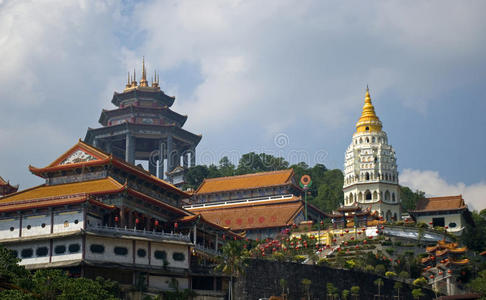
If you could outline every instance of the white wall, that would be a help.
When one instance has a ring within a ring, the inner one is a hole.
[[[19,232],[20,220],[19,218],[15,218],[9,217],[11,218],[4,218],[0,219],[0,240],[3,239],[14,238],[19,237]],[[13,229],[13,231],[10,230],[11,226]]]
[[[162,290],[169,290],[169,285],[167,284],[171,281],[172,277],[160,276],[156,276],[150,275],[149,278],[149,288],[152,288]],[[179,283],[179,289],[185,289],[189,287],[189,282],[187,278],[175,278]]]
[[[77,231],[83,229],[83,213],[79,209],[74,211],[60,212],[61,213],[55,212],[54,219],[54,225],[53,232],[56,233],[60,232]]]
[[[140,241],[136,241],[135,252],[135,263],[138,264],[143,264],[147,265],[149,262],[149,258],[150,254],[148,250],[148,242]],[[138,253],[136,252],[140,249],[144,249],[146,254],[146,256],[144,257],[139,257]]]
[[[51,214],[40,214],[38,215],[27,215],[23,216],[22,223],[22,237],[50,234],[51,226]]]
[[[188,247],[187,245],[152,243],[151,246],[151,265],[159,266],[163,266],[163,260],[157,259],[154,257],[155,251],[165,251],[167,256],[168,267],[181,268],[189,268]],[[173,259],[173,255],[176,251],[184,254],[184,261],[177,261]]]
[[[80,259],[82,259],[82,238],[80,237],[73,237],[75,238],[63,239],[58,239],[53,241],[53,245],[52,262],[65,261]],[[78,244],[79,246],[79,251],[73,253],[69,250],[69,246],[73,244]],[[59,254],[57,254],[55,250],[57,246],[65,246],[67,250],[63,253]]]
[[[107,238],[88,236],[86,240],[86,259],[90,259],[102,261],[125,263],[129,264],[133,263],[132,241],[125,239],[119,239]],[[90,246],[94,244],[104,245],[105,249],[103,253],[93,253]],[[116,255],[114,252],[115,247],[126,247],[128,251],[126,255]]]
[[[49,261],[49,257],[50,251],[48,250],[47,255],[43,257],[38,257],[36,254],[37,249],[43,247],[47,247],[47,249],[49,249],[49,241],[47,240],[43,240],[45,241],[30,242],[14,245],[8,246],[8,248],[14,250],[18,251],[18,256],[21,260],[19,264],[22,265],[35,264],[44,263],[48,263]],[[30,249],[28,248],[32,249],[33,253],[33,254],[31,258],[23,258],[21,257],[21,253],[23,249]]]
[[[447,230],[448,232],[452,232],[461,231],[463,228],[464,224],[462,214],[458,213],[456,214],[432,215],[430,216],[418,216],[417,218],[417,222],[421,222],[426,223],[430,228],[431,226],[429,223],[433,221],[433,218],[444,218],[444,222],[445,226],[449,226]],[[450,226],[450,223],[456,223],[457,226],[453,228],[451,227]]]

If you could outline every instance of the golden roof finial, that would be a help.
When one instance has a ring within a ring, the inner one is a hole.
[[[126,88],[127,89],[131,87],[130,78],[130,72],[128,72],[128,74]]]
[[[136,75],[136,71],[134,67],[133,78],[131,84],[131,86],[132,88],[137,87]]]
[[[365,97],[365,103],[362,110],[362,114],[359,120],[356,125],[357,132],[381,131],[382,127],[381,121],[380,121],[375,112],[374,107],[371,101],[368,85],[367,85]]]
[[[146,72],[145,67],[144,58],[143,56],[142,65],[142,77],[140,82],[140,86],[143,87],[148,87],[148,83],[146,79]]]
[[[157,88],[158,86],[157,74],[155,70],[154,71],[154,79],[152,81],[152,87],[153,87]]]

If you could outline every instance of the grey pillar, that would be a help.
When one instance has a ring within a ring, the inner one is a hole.
[[[106,140],[105,146],[105,150],[106,152],[111,154],[112,152],[112,144],[110,140],[108,140],[107,142]]]
[[[194,146],[192,149],[191,147],[190,154],[191,155],[190,162],[190,167],[194,167],[196,164],[196,150]]]
[[[160,142],[159,154],[158,169],[158,176],[160,179],[164,179],[164,159],[166,158],[165,145],[164,141],[162,139]]]
[[[183,167],[186,168],[188,167],[188,157],[189,153],[190,152],[187,151],[183,152],[182,156],[183,162]]]
[[[131,164],[135,164],[135,138],[129,133],[127,133],[126,136],[126,142],[125,157],[125,161]]]
[[[157,169],[157,164],[156,166],[157,161],[153,161],[149,159],[148,161],[148,165],[149,171],[152,175],[156,176],[157,174],[156,175]]]
[[[173,139],[171,135],[170,134],[167,138],[167,171],[169,172],[173,170],[174,166]]]
[[[100,146],[100,142],[99,139],[95,138],[94,138],[93,142],[93,146],[97,148],[101,147]]]

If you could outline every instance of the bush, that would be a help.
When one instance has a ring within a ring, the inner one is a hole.
[[[396,251],[392,248],[386,248],[385,251],[390,255],[394,255],[392,254]]]
[[[293,261],[299,263],[301,263],[305,261],[306,257],[307,256],[301,255],[296,255],[293,257]]]
[[[402,271],[398,274],[399,278],[404,279],[408,279],[410,277],[409,273],[405,271]]]
[[[387,271],[385,274],[386,277],[389,278],[396,277],[397,275],[396,273],[391,271]]]
[[[413,281],[413,285],[416,286],[420,286],[422,287],[426,285],[427,284],[427,280],[423,277],[419,277],[421,278],[418,278]]]
[[[329,262],[327,258],[321,258],[317,261],[317,265],[320,266],[325,266],[329,265]]]
[[[381,275],[383,275],[385,273],[386,269],[384,265],[380,264],[376,265],[375,268],[376,273],[377,273]]]

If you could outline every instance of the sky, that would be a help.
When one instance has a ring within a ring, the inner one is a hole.
[[[41,179],[29,173],[28,166],[44,167],[85,136],[88,127],[95,128],[102,109],[114,109],[110,101],[114,91],[122,92],[128,72],[136,68],[141,73],[141,60],[144,55],[149,74],[156,70],[160,73],[161,89],[176,99],[173,110],[189,116],[185,129],[204,136],[198,147],[197,163],[217,163],[224,154],[235,160],[242,154],[252,151],[282,156],[291,162],[321,163],[330,168],[343,168],[345,150],[349,144],[363,105],[365,89],[369,84],[373,105],[397,154],[400,184],[424,191],[429,196],[463,194],[466,203],[474,209],[486,209],[486,90],[484,86],[486,76],[486,20],[483,16],[486,6],[485,1],[320,1],[303,0],[145,1],[67,1],[63,0],[25,1],[0,0],[0,176],[24,188],[43,183]]]

